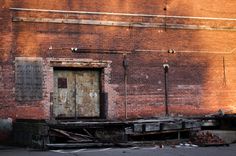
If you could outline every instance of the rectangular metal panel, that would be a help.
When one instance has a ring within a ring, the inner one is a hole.
[[[79,117],[100,117],[100,90],[99,75],[100,75],[99,71],[89,70],[83,70],[79,71],[73,70],[54,70],[54,100],[53,111],[54,117],[60,118],[61,117],[65,118],[70,117],[74,118]]]
[[[67,88],[67,78],[60,78],[59,76],[58,81],[58,88]]]
[[[17,102],[18,101],[24,101],[41,100],[42,98],[42,91],[43,73],[42,69],[43,63],[42,58],[33,58],[19,57],[21,58],[16,58],[15,63],[15,84],[16,88],[15,93]]]
[[[175,130],[183,128],[182,127],[182,122],[166,123],[168,122],[164,123],[160,126],[163,127],[160,129],[165,130]]]
[[[143,132],[143,124],[134,124],[134,132]]]
[[[189,129],[196,128],[200,128],[201,126],[201,122],[193,121],[186,121],[182,124],[185,125],[182,127]]]
[[[89,71],[77,71],[76,74],[76,106],[77,116],[80,117],[99,117],[100,115],[100,96],[99,77],[99,71],[92,71],[87,70]]]
[[[74,71],[56,70],[54,72],[54,100],[53,111],[54,117],[61,117],[65,118],[69,117],[69,118],[73,117],[74,119],[75,115],[75,76],[73,72]]]
[[[158,123],[146,123],[145,126],[145,132],[150,132],[159,131],[160,129],[160,124]]]

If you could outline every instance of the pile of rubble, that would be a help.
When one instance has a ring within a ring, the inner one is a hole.
[[[226,145],[226,142],[217,136],[207,131],[208,132],[199,132],[194,135],[191,139],[191,142],[197,145],[202,146],[211,146],[222,145]]]

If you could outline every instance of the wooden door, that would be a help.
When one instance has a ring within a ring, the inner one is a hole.
[[[100,72],[93,70],[54,70],[54,98],[53,111],[54,117],[59,118],[65,118],[96,117],[100,117],[100,82],[99,78]]]

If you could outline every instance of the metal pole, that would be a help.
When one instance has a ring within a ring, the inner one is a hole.
[[[225,57],[223,57],[223,66],[224,76],[223,74],[224,77],[223,78],[224,86],[226,86],[226,70],[225,61]]]
[[[75,78],[74,77],[75,89],[74,95],[75,93],[74,98],[75,96],[75,120],[77,120],[77,101],[76,97],[77,93],[77,88],[76,83],[77,85],[76,78],[76,73],[73,73]]]
[[[123,60],[124,74],[124,85],[125,99],[125,119],[129,118],[127,116],[127,71],[128,63],[126,55],[125,54]]]
[[[125,72],[125,119],[129,118],[127,116],[127,74]]]
[[[168,88],[167,84],[168,86],[167,82],[168,78],[168,73],[169,65],[168,64],[165,64],[163,65],[164,69],[164,78],[165,92],[165,115],[168,116],[169,116],[168,103]]]

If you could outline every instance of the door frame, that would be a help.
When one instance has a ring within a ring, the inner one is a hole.
[[[108,93],[107,88],[105,81],[106,81],[111,78],[110,77],[111,67],[110,68],[111,61],[98,60],[84,59],[74,59],[70,60],[60,59],[53,60],[55,59],[52,59],[48,62],[50,62],[50,66],[52,73],[52,81],[54,81],[54,70],[57,69],[63,69],[70,70],[68,69],[77,70],[98,70],[99,72],[99,77],[100,97],[100,116],[98,117],[84,117],[72,118],[72,119],[72,120],[77,119],[107,119],[108,115]],[[50,117],[51,119],[62,120],[70,120],[71,118],[57,118],[53,115],[53,108],[54,102],[53,97],[50,97],[51,106],[50,109]],[[52,89],[52,91],[49,96],[53,96],[54,89]],[[54,88],[54,84],[53,87]]]
[[[99,103],[98,101],[99,107],[99,115],[97,116],[91,117],[93,116],[83,117],[79,116],[79,114],[77,112],[77,106],[78,106],[77,104],[76,97],[74,97],[74,108],[75,110],[74,117],[58,117],[54,116],[54,118],[59,119],[96,119],[101,118],[102,114],[102,112],[101,112],[103,107],[101,106],[102,104],[100,98],[101,100],[101,91],[102,93],[101,88],[102,88],[101,81],[101,70],[103,69],[99,68],[79,68],[63,67],[55,67],[54,66],[53,71],[67,72],[70,71],[71,73],[75,75],[77,71],[97,71],[98,73],[99,96]],[[77,89],[75,89],[75,94],[77,94]],[[57,103],[53,103],[54,106]],[[76,85],[76,82],[75,83]],[[74,96],[74,93],[73,94]]]

